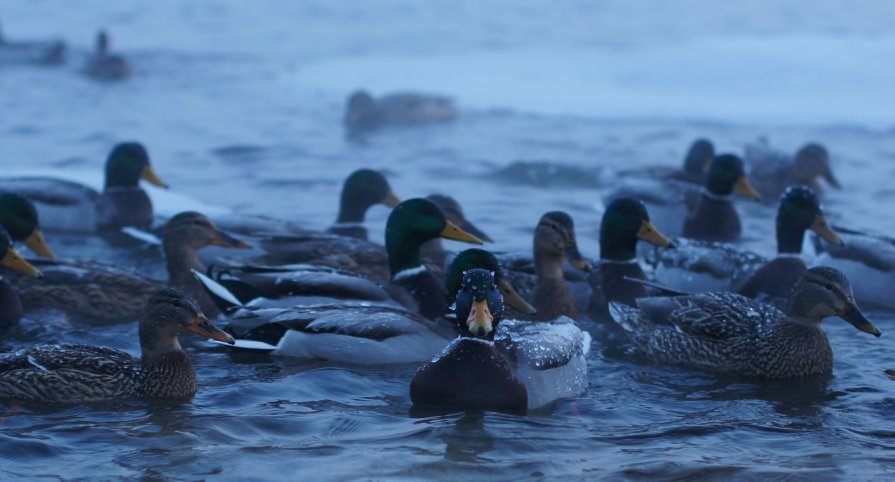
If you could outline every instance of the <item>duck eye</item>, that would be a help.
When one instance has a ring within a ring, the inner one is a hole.
[[[831,291],[833,290],[833,286],[832,285],[828,283],[829,284],[825,284],[824,286],[827,290]]]

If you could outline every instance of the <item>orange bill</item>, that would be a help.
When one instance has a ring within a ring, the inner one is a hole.
[[[641,240],[660,247],[672,247],[673,243],[667,238],[648,220],[643,220],[637,234],[637,238]]]
[[[54,255],[52,251],[47,244],[40,229],[35,228],[29,236],[25,239],[25,243],[31,251],[38,255],[46,258],[53,259]]]
[[[230,344],[235,344],[235,340],[227,333],[217,327],[201,313],[198,313],[194,323],[189,326],[190,331],[198,335],[214,340]]]
[[[829,243],[839,246],[844,244],[842,240],[828,224],[822,213],[817,213],[810,229],[823,239]]]
[[[167,189],[169,186],[163,181],[159,178],[150,164],[146,164],[141,173],[141,179],[145,180],[150,183],[157,186]]]
[[[13,247],[8,247],[0,262],[0,265],[34,278],[42,278],[43,276],[39,270],[25,260]]]
[[[485,336],[493,330],[493,317],[488,306],[487,301],[483,300],[481,301],[473,301],[473,305],[469,315],[466,321],[467,326],[470,333],[476,336]]]

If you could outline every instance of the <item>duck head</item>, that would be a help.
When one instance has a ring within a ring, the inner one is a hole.
[[[96,40],[96,45],[97,53],[101,55],[108,53],[110,44],[109,37],[108,33],[104,30],[97,31]]]
[[[534,256],[539,275],[548,275],[541,270],[546,267],[545,261],[561,272],[563,259],[567,259],[576,268],[585,271],[592,271],[592,265],[581,254],[578,247],[573,218],[568,214],[561,211],[551,211],[542,216],[535,230],[533,246]]]
[[[702,176],[707,172],[714,158],[715,154],[714,145],[707,139],[700,138],[696,140],[691,144],[684,161],[684,171],[690,174]]]
[[[843,244],[842,240],[829,225],[826,220],[815,192],[807,186],[790,186],[781,196],[776,221],[777,240],[779,253],[800,253],[805,231],[810,229],[827,242],[839,246]]]
[[[503,275],[502,269],[496,257],[489,251],[477,248],[472,248],[463,251],[456,256],[448,268],[445,277],[446,298],[449,304],[453,303],[462,285],[465,274],[474,269],[482,269],[492,273],[496,284],[505,301],[506,305],[520,312],[530,314],[536,313],[536,309],[521,297],[512,285]]]
[[[494,242],[489,236],[466,219],[461,206],[453,197],[441,194],[431,194],[426,198],[436,204],[448,220],[455,224],[463,230],[475,236],[485,242]]]
[[[340,210],[337,222],[363,222],[368,209],[377,204],[383,204],[392,208],[396,207],[400,202],[399,198],[395,195],[384,175],[377,171],[369,169],[359,169],[350,174],[344,182],[341,195]]]
[[[600,228],[600,256],[602,260],[621,261],[633,260],[636,256],[636,243],[641,240],[660,247],[674,247],[673,243],[667,238],[651,223],[649,215],[645,206],[641,201],[630,197],[623,197],[614,200],[608,205],[603,215]]]
[[[419,258],[420,247],[426,242],[438,238],[442,238],[474,244],[482,244],[481,240],[475,236],[465,231],[447,219],[439,208],[432,202],[426,199],[416,198],[401,202],[391,213],[387,221],[385,239],[392,277],[403,270],[416,268],[421,266]]]
[[[825,147],[816,143],[809,143],[798,150],[793,161],[793,181],[797,183],[812,186],[817,186],[817,179],[822,178],[833,187],[841,190],[841,186],[834,174],[830,165],[829,153]]]
[[[744,162],[737,156],[730,154],[722,154],[716,158],[711,164],[706,175],[705,189],[712,194],[720,196],[729,196],[735,191],[739,194],[747,198],[760,201],[762,196],[753,188],[745,172]]]
[[[867,319],[855,302],[850,283],[843,273],[838,270],[827,267],[815,267],[806,271],[798,281],[793,289],[787,310],[787,314],[792,317],[820,325],[823,319],[833,316],[839,317],[850,323],[859,330],[878,337],[882,334],[877,327]]]
[[[362,89],[351,94],[348,100],[345,117],[343,122],[349,133],[350,134],[356,134],[365,131],[375,129],[380,124],[380,117],[377,104],[374,98],[367,92]]]
[[[492,272],[482,269],[473,269],[464,273],[460,289],[457,294],[455,306],[456,318],[461,335],[491,339],[498,324],[502,320],[504,306],[502,297],[493,276]]]
[[[134,142],[125,142],[115,146],[109,155],[106,164],[106,188],[115,187],[136,187],[141,179],[160,187],[167,189],[168,185],[159,178],[150,164],[148,152],[142,144]]]
[[[54,259],[53,251],[48,246],[40,229],[38,213],[32,202],[23,196],[13,193],[1,193],[0,198],[0,223],[7,231],[10,237],[15,241],[23,241],[29,249],[39,256]]]
[[[31,277],[40,278],[43,276],[39,270],[25,260],[17,251],[13,246],[13,242],[5,228],[0,225],[0,265],[12,270],[16,271]]]
[[[198,212],[184,212],[178,214],[169,220],[165,227],[163,237],[163,245],[168,249],[177,246],[185,246],[197,250],[209,246],[218,246],[226,248],[245,249],[250,248],[250,245],[218,229],[210,219]]]
[[[228,334],[215,326],[201,311],[195,299],[189,294],[177,288],[163,288],[151,296],[141,318],[139,326],[140,342],[144,357],[162,354],[166,352],[181,349],[176,337],[183,333],[192,333],[207,338],[231,344],[235,343],[233,338]]]

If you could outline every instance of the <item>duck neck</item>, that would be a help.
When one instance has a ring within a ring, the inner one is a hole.
[[[188,399],[193,397],[197,390],[196,372],[186,353],[181,350],[174,350],[155,354],[148,356],[145,352],[141,360],[143,380],[142,388],[144,395],[151,398],[174,399]]]
[[[182,286],[187,285],[193,278],[191,271],[193,269],[204,273],[207,270],[198,257],[196,249],[184,243],[174,242],[165,242],[164,248],[169,279],[170,284]]]
[[[600,259],[608,261],[630,261],[636,259],[636,246],[637,240],[635,236],[633,239],[622,238],[618,236],[613,236],[610,232],[603,236],[601,232],[600,245]]]
[[[339,223],[363,223],[365,220],[365,215],[370,205],[359,201],[356,196],[351,193],[346,188],[341,195],[340,210],[336,222]]]
[[[545,279],[564,280],[563,265],[565,258],[562,254],[549,253],[539,252],[537,249],[534,254],[535,267],[538,280]]]
[[[777,250],[779,254],[799,254],[801,253],[805,230],[806,229],[800,229],[788,224],[784,224],[777,227]]]
[[[405,271],[419,268],[423,265],[420,260],[420,250],[422,242],[412,239],[408,239],[396,233],[390,233],[387,229],[386,238],[386,248],[389,260],[390,272],[392,279],[398,274]]]
[[[7,327],[18,321],[23,315],[23,307],[20,299],[18,295],[10,284],[0,277],[0,328]]]

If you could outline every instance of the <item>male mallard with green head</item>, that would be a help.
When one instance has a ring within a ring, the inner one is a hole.
[[[765,378],[786,378],[816,375],[829,375],[832,371],[833,353],[821,324],[824,319],[833,316],[841,317],[860,330],[878,337],[881,333],[863,314],[855,303],[849,282],[841,272],[832,268],[819,267],[807,270],[795,285],[784,312],[734,293],[724,292],[657,298],[640,298],[634,307],[611,302],[610,310],[615,321],[628,332],[637,348],[660,363],[680,364],[699,368]]]
[[[0,224],[0,266],[13,270],[33,278],[38,278],[42,276],[41,272],[27,261],[15,250],[12,240],[4,227]],[[0,327],[6,327],[18,321],[24,313],[23,306],[17,291],[0,275]]]
[[[330,233],[366,240],[368,239],[367,230],[364,226],[365,217],[369,208],[378,204],[382,204],[392,208],[396,207],[400,201],[393,191],[384,175],[377,171],[369,169],[360,169],[355,171],[347,177],[343,185],[338,216],[336,222],[329,229]]]
[[[138,358],[117,349],[84,345],[45,345],[0,355],[0,398],[60,403],[76,403],[137,398],[181,400],[191,399],[198,390],[195,369],[178,341],[178,335],[187,332],[226,343],[233,343],[232,337],[217,328],[203,315],[194,299],[183,291],[173,288],[166,288],[151,296],[139,321],[139,336],[142,355]]]
[[[703,192],[694,210],[685,220],[683,226],[683,235],[688,238],[711,241],[736,241],[741,236],[741,226],[739,217],[733,205],[733,195],[734,191],[748,198],[760,200],[760,196],[749,183],[742,160],[735,155],[724,154],[717,157],[710,166],[706,176]]]

